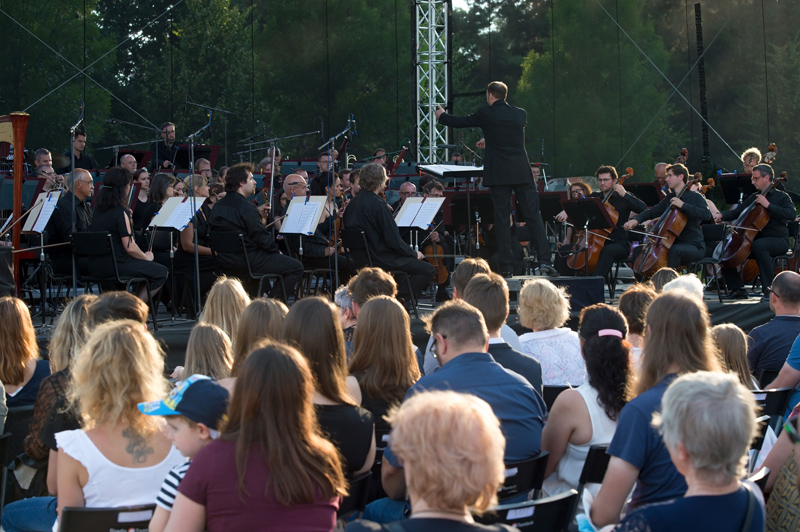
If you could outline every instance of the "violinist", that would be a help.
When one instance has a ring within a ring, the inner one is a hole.
[[[400,185],[399,192],[399,200],[391,204],[391,207],[394,213],[397,213],[404,203],[407,198],[412,198],[417,196],[417,190],[414,182],[406,181]]]
[[[454,244],[454,240],[452,236],[445,228],[443,224],[443,211],[439,210],[433,220],[432,225],[433,229],[429,234],[430,245],[438,246],[437,255],[440,251],[443,256],[436,259],[443,262],[447,275],[446,281],[438,284],[436,299],[437,302],[449,301],[450,297],[447,291],[450,280],[450,272],[454,270],[454,260],[453,256]],[[433,180],[426,184],[423,190],[423,197],[428,197],[439,198],[444,197],[444,187],[438,180]],[[424,246],[420,244],[420,249],[424,253],[429,244],[427,241]],[[426,257],[429,261],[433,260],[430,253],[426,253]]]
[[[285,203],[279,202],[276,206],[276,210],[275,215],[276,219],[275,224],[276,231],[279,231],[281,227],[281,218],[286,212],[286,208],[293,197],[298,196],[306,196],[308,191],[308,187],[306,179],[301,175],[293,173],[286,176],[283,186],[283,192],[287,198]]]
[[[686,216],[687,220],[682,232],[677,237],[669,250],[667,266],[677,270],[683,265],[702,259],[705,253],[705,244],[701,227],[702,222],[711,218],[711,214],[708,208],[705,198],[698,193],[690,190],[685,190],[689,173],[687,168],[682,164],[674,164],[667,167],[665,181],[670,190],[666,197],[656,205],[642,212],[624,224],[624,229],[631,230],[648,220],[661,217],[669,208],[674,207]],[[642,250],[641,245],[634,250],[634,258]]]
[[[736,220],[744,209],[755,203],[763,207],[769,215],[769,220],[752,242],[750,257],[756,260],[762,284],[762,290],[765,297],[769,297],[768,291],[774,276],[772,261],[773,257],[785,254],[789,246],[788,222],[795,219],[797,213],[789,196],[773,186],[774,173],[772,167],[766,164],[758,164],[752,168],[751,182],[758,191],[746,198],[743,203],[731,210],[720,213],[714,217],[717,222]],[[738,299],[746,299],[748,294],[744,287],[741,273],[733,268],[723,268],[722,272],[731,298]]]

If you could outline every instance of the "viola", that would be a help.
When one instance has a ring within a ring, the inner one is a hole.
[[[423,248],[422,252],[425,257],[425,261],[433,265],[436,271],[436,277],[435,277],[437,284],[443,284],[448,280],[449,274],[443,260],[445,252],[444,248],[438,243],[431,240],[429,244]],[[430,232],[433,233],[439,227],[440,223]]]
[[[742,210],[738,218],[729,226],[731,230],[723,241],[719,243],[714,252],[714,257],[718,259],[725,268],[738,268],[748,259],[753,241],[761,230],[766,226],[770,218],[769,212],[754,200],[749,206]],[[788,180],[784,171],[761,195],[766,195],[776,184]]]
[[[572,269],[580,271],[586,268],[591,272],[595,269],[601,252],[612,231],[616,226],[619,218],[619,214],[615,208],[609,203],[610,199],[614,192],[613,187],[603,199],[603,203],[613,223],[610,229],[595,230],[588,233],[582,229],[576,236],[576,249],[585,250],[570,255],[567,260],[567,266]],[[628,167],[625,174],[619,178],[618,184],[622,184],[634,174],[633,168]]]
[[[648,278],[661,268],[666,267],[668,263],[668,255],[671,247],[680,235],[688,220],[687,216],[674,206],[670,206],[661,216],[645,237],[643,241],[642,251],[635,261],[633,269],[634,273]],[[678,196],[679,200],[688,189],[702,181],[702,176],[699,172],[695,174],[694,179],[685,185]]]

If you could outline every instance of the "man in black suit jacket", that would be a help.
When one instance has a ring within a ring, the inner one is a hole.
[[[506,320],[509,312],[509,294],[507,285],[504,279],[496,273],[486,274],[481,273],[474,276],[469,282],[463,294],[463,300],[474,306],[483,314],[488,332],[488,352],[496,362],[506,369],[518,374],[527,380],[538,394],[542,395],[542,372],[540,363],[534,358],[514,349],[500,337],[500,331]]]
[[[403,271],[409,275],[414,297],[418,298],[422,290],[426,288],[435,275],[435,268],[430,264],[420,259],[425,257],[402,240],[397,225],[385,200],[378,196],[385,186],[387,178],[385,169],[380,164],[370,163],[361,168],[359,180],[360,191],[349,203],[343,215],[343,224],[346,229],[355,229],[364,231],[374,266],[380,267],[388,271]],[[409,299],[408,288],[406,282],[399,282],[398,287],[398,298],[405,301]],[[366,257],[353,250],[352,254],[356,268],[368,265]]]
[[[440,106],[435,115],[441,124],[452,127],[481,127],[485,137],[476,143],[479,148],[486,148],[484,160],[483,184],[491,189],[496,235],[500,266],[503,275],[508,276],[513,272],[514,262],[511,250],[511,193],[515,192],[519,220],[529,225],[538,257],[540,274],[558,275],[556,270],[552,268],[550,250],[539,208],[539,200],[525,147],[525,128],[527,117],[525,110],[510,106],[506,100],[508,88],[504,83],[495,81],[488,85],[486,95],[488,106],[467,117],[457,117],[447,114]]]

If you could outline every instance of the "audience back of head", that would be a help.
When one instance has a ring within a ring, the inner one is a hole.
[[[136,321],[145,325],[146,323],[149,310],[147,304],[129,292],[123,291],[104,292],[94,300],[90,306],[88,312],[88,326],[91,331],[98,326],[106,322],[124,319]]]
[[[250,298],[239,280],[222,276],[214,284],[211,289],[201,316],[198,322],[218,325],[230,338],[234,338],[241,314],[250,302]]]
[[[544,279],[532,279],[524,283],[519,295],[519,306],[517,310],[522,325],[536,331],[552,329],[562,327],[569,318],[570,311],[569,296],[563,287],[558,287],[548,280]]]
[[[286,305],[279,300],[263,298],[259,298],[250,302],[241,315],[237,328],[236,334],[232,342],[233,364],[231,375],[236,377],[243,362],[247,355],[258,341],[265,339],[272,339],[276,340],[280,338],[283,321],[288,312]]]
[[[18,385],[24,381],[26,365],[32,360],[39,358],[39,350],[29,310],[23,301],[17,298],[9,296],[0,297],[0,383]]]
[[[672,290],[683,290],[702,301],[704,292],[704,287],[702,283],[694,273],[682,275],[670,281],[663,286],[662,293],[665,293]]]
[[[627,321],[629,333],[641,336],[644,334],[647,310],[650,304],[655,300],[658,295],[654,289],[646,284],[635,284],[629,288],[620,296],[619,303],[619,309]]]
[[[462,297],[463,293],[471,279],[478,274],[488,274],[492,272],[487,261],[481,258],[466,258],[456,267],[452,275],[451,281],[454,289],[454,297]]]
[[[716,325],[711,330],[711,335],[719,352],[721,364],[723,370],[735,374],[743,385],[748,387],[748,389],[752,389],[754,385],[754,381],[753,377],[750,373],[746,356],[748,347],[747,342],[747,337],[743,330],[737,326],[731,323]]]
[[[508,300],[509,294],[507,284],[501,276],[495,273],[479,273],[470,280],[462,295],[463,301],[472,305],[480,311],[483,316],[486,326],[490,334],[496,334],[505,322],[509,312],[509,304]]]
[[[678,272],[671,268],[665,267],[659,269],[650,279],[655,291],[658,293],[662,292],[664,285],[673,280],[678,278],[679,276]]]
[[[183,373],[186,377],[197,374],[204,375],[219,380],[230,377],[233,364],[233,359],[230,340],[225,332],[214,324],[197,323],[191,331],[186,349],[185,366]]]
[[[382,295],[396,297],[397,293],[397,285],[393,277],[388,273],[380,268],[367,267],[361,269],[347,284],[348,289],[356,310],[365,304],[370,298]]]
[[[485,352],[489,334],[481,312],[471,305],[461,300],[451,300],[438,308],[434,313],[422,318],[426,326],[426,331],[438,341],[439,337],[453,347],[456,354],[463,352],[474,351]],[[441,365],[447,361],[442,359],[442,354],[440,350],[438,354]]]
[[[88,318],[88,309],[98,297],[92,294],[82,294],[67,304],[59,318],[48,347],[51,373],[60,371],[68,367],[77,352],[87,340],[89,335]]]

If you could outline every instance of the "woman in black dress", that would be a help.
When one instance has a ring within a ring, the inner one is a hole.
[[[131,173],[126,169],[115,167],[108,170],[103,177],[103,183],[94,200],[95,207],[90,232],[106,232],[112,235],[115,255],[120,275],[124,277],[142,277],[148,279],[153,295],[162,287],[166,280],[168,272],[166,267],[153,262],[153,252],[143,252],[136,243],[133,236],[133,227],[130,213],[127,205],[132,179]],[[92,260],[88,265],[91,275],[108,276],[113,265],[104,260]],[[146,286],[140,286],[137,295],[146,302],[147,296]]]
[[[186,178],[185,184],[197,199],[198,205],[204,198],[208,198],[198,211],[195,218],[180,232],[180,242],[175,257],[175,270],[188,275],[190,279],[194,279],[195,265],[195,256],[194,221],[197,221],[197,250],[199,262],[200,280],[200,289],[203,296],[207,294],[216,279],[215,271],[215,262],[210,249],[209,222],[210,213],[214,200],[210,197],[208,183],[206,177],[199,175],[194,175]]]
[[[134,171],[133,178],[135,183],[140,183],[141,187],[136,199],[132,215],[134,227],[134,231],[142,231],[144,222],[145,210],[148,204],[148,190],[150,186],[150,175],[147,169],[141,168]]]

